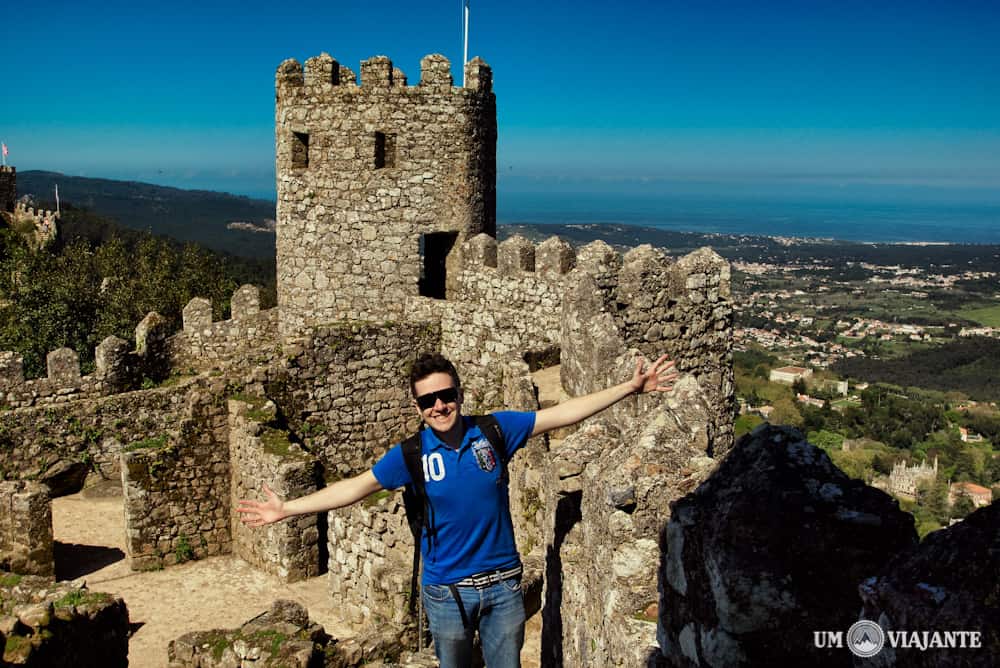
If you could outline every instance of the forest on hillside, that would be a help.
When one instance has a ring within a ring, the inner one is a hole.
[[[956,339],[929,349],[917,351],[903,357],[892,359],[876,359],[869,357],[846,358],[835,363],[831,369],[839,375],[869,382],[886,383],[902,387],[918,387],[945,392],[958,391],[978,401],[1000,401],[1000,340],[983,337],[956,338]]]
[[[47,171],[26,171],[17,173],[17,194],[30,196],[37,205],[47,209],[55,209],[54,186],[58,185],[64,209],[67,202],[94,212],[123,228],[166,236],[237,256],[268,259],[275,256],[275,239],[274,234],[228,229],[227,224],[234,221],[249,222],[260,225],[275,217],[275,203],[231,194],[200,190],[188,190],[136,182],[77,177]]]
[[[27,378],[46,375],[46,354],[60,347],[70,347],[79,354],[83,373],[93,370],[94,348],[109,334],[133,341],[135,328],[146,314],[154,310],[167,319],[173,329],[181,329],[181,311],[194,296],[211,299],[215,320],[228,316],[231,293],[243,283],[253,283],[262,288],[262,308],[275,305],[274,261],[240,258],[212,251],[198,245],[125,229],[108,219],[85,209],[64,205],[59,222],[60,233],[56,243],[40,251],[32,251],[19,234],[5,227],[0,232],[0,349],[22,354]]]

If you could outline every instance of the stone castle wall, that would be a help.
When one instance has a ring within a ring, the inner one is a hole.
[[[226,404],[214,393],[224,389],[218,386],[207,390],[190,392],[177,434],[157,440],[133,444],[121,454],[121,468],[125,515],[126,549],[133,570],[149,570],[184,561],[231,552],[231,518],[230,469]]]
[[[0,481],[0,570],[23,574],[49,576],[54,575],[53,536],[51,506],[47,488],[37,483],[26,481]]]
[[[190,373],[230,367],[248,368],[269,362],[275,355],[278,344],[278,309],[260,310],[259,288],[252,285],[243,285],[234,293],[231,303],[231,319],[213,322],[211,301],[203,298],[193,298],[182,312],[183,330],[167,340],[166,347],[170,368],[177,370],[185,370]]]
[[[283,357],[269,370],[267,379],[263,382],[265,393],[279,405],[289,426],[324,464],[327,479],[351,477],[367,470],[389,447],[417,430],[420,417],[413,406],[408,377],[410,365],[420,351],[439,349],[440,329],[431,323],[384,323],[344,322],[333,326],[312,328],[283,345]]]
[[[328,512],[329,532],[329,585],[331,595],[344,602],[345,616],[353,623],[403,622],[407,615],[413,552],[413,540],[406,520],[401,493],[384,491],[373,495],[359,504]]]
[[[645,395],[635,402],[636,416],[622,419],[611,412],[587,422],[562,443],[551,462],[557,482],[547,492],[546,576],[543,609],[542,665],[642,666],[656,643],[657,570],[660,564],[659,534],[665,519],[670,517],[670,504],[696,487],[719,461],[708,456],[711,443],[709,400],[692,374],[684,374],[670,395]]]
[[[56,211],[39,209],[16,203],[13,213],[14,224],[20,228],[30,226],[34,229],[33,246],[39,248],[45,246],[57,237],[57,223],[59,215]]]
[[[110,478],[119,475],[119,456],[126,444],[163,435],[174,431],[184,415],[187,393],[195,386],[208,381],[190,380],[174,386],[127,393],[96,399],[73,400],[49,406],[33,407],[7,411],[0,414],[0,469],[9,477],[43,479],[49,469],[65,463],[79,463]]]
[[[574,253],[568,245],[554,237],[536,247],[522,237],[513,237],[500,244],[492,237],[481,233],[465,244],[461,269],[456,281],[455,299],[450,298],[439,308],[442,328],[441,352],[456,364],[462,374],[468,402],[473,410],[484,411],[503,407],[502,396],[503,367],[513,358],[519,358],[526,351],[558,347],[565,276],[574,263]]]
[[[319,474],[318,461],[299,447],[288,442],[288,433],[266,425],[274,418],[273,404],[267,407],[263,398],[245,397],[246,400],[232,400],[228,401],[229,423],[229,456],[231,471],[231,506],[235,507],[240,499],[264,498],[263,485],[267,484],[281,499],[294,499],[318,490]],[[256,529],[247,528],[234,513],[231,524],[234,554],[263,571],[276,575],[286,582],[293,582],[318,575],[321,570],[319,543],[321,537],[317,515],[301,515],[279,523]]]
[[[733,445],[734,389],[731,361],[733,307],[732,309],[729,263],[706,247],[673,261],[648,245],[638,247],[621,256],[604,242],[596,241],[579,250],[576,269],[568,275],[561,331],[561,377],[564,390],[572,396],[590,393],[630,377],[638,352],[651,361],[666,353],[674,361],[678,372],[694,375],[708,400],[712,427],[711,438],[713,450],[726,451]],[[611,409],[619,422],[635,416],[635,402],[625,401]]]
[[[414,86],[382,55],[362,63],[360,86],[351,70],[324,54],[307,60],[304,68],[294,60],[283,61],[276,74],[277,288],[283,334],[340,319],[381,319],[403,315],[406,299],[421,294],[421,240],[435,274],[458,263],[458,249],[466,239],[482,231],[495,236],[495,166],[496,114],[489,67],[478,58],[467,65],[467,87],[453,88],[449,62],[435,54],[422,59],[420,82]]]

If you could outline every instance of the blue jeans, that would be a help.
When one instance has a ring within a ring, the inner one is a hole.
[[[442,585],[427,584],[423,586],[424,607],[427,614],[437,656],[442,668],[468,668],[472,663],[473,642],[475,631],[479,631],[486,668],[520,668],[520,653],[524,639],[525,611],[519,578],[512,578],[479,590],[473,587],[457,587],[471,627],[464,629],[460,610],[449,588]]]

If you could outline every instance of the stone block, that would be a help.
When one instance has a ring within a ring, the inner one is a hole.
[[[902,511],[890,496],[846,475],[832,464],[826,453],[806,442],[797,430],[764,424],[742,440],[719,467],[697,490],[675,503],[664,537],[663,580],[666,584],[660,598],[660,645],[671,662],[693,661],[698,665],[782,665],[807,661],[814,666],[842,666],[845,657],[813,646],[813,630],[846,630],[856,618],[861,605],[857,584],[887,566],[892,556],[918,543],[912,516]],[[726,642],[705,642],[712,634],[725,636]],[[685,646],[689,649],[686,660],[680,654]]]
[[[421,74],[419,86],[426,89],[439,89],[449,90],[453,84],[450,62],[446,57],[440,54],[432,54],[424,57],[421,61]]]
[[[501,275],[514,276],[524,272],[535,272],[535,248],[527,238],[515,234],[498,245],[498,270]]]
[[[465,64],[465,85],[466,89],[488,92],[492,91],[492,71],[490,66],[483,60],[477,56]]]
[[[182,311],[183,325],[183,331],[187,334],[202,334],[206,330],[210,328],[212,324],[212,307],[211,303],[208,299],[196,297],[190,300]]]
[[[538,272],[562,275],[567,273],[575,267],[576,261],[576,254],[572,246],[564,240],[557,237],[550,237],[540,244],[537,248],[535,256],[535,265]]]
[[[79,356],[75,351],[69,348],[61,348],[49,353],[46,357],[48,377],[57,387],[74,387],[79,385],[81,377],[80,373]]]
[[[333,59],[330,55],[324,52],[317,56],[307,59],[304,70],[304,76],[305,84],[310,86],[327,85],[338,85],[340,81],[340,67],[337,61]]]
[[[393,84],[393,68],[391,60],[385,56],[376,56],[362,62],[361,67],[361,86],[366,89],[390,88]]]
[[[24,383],[23,358],[21,355],[10,351],[2,351],[0,354],[0,390],[5,390],[20,385]]]
[[[231,312],[233,320],[239,320],[256,316],[260,311],[260,295],[258,286],[248,284],[242,286],[234,292],[231,302]]]

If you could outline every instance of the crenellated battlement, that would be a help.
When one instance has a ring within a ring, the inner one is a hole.
[[[47,377],[25,380],[23,356],[9,351],[0,352],[0,403],[8,409],[61,403],[74,399],[100,397],[138,389],[144,382],[162,380],[171,375],[188,374],[222,368],[251,366],[266,358],[277,344],[277,310],[260,310],[259,288],[245,284],[233,293],[231,319],[213,322],[211,301],[201,298],[193,298],[183,310],[183,330],[172,334],[168,331],[167,320],[152,311],[136,326],[133,345],[115,336],[106,337],[95,349],[95,372],[82,376],[78,353],[68,347],[52,351],[47,356]]]
[[[462,270],[474,272],[484,270],[495,269],[498,275],[515,277],[533,273],[541,277],[553,277],[567,274],[576,265],[576,253],[572,246],[557,236],[553,236],[536,246],[523,236],[515,235],[500,243],[493,237],[484,233],[471,238],[464,245]]]
[[[57,234],[57,221],[59,216],[58,212],[28,206],[22,203],[16,203],[13,212],[13,223],[17,229],[30,226],[34,228],[34,245],[39,248],[43,247],[55,239]]]
[[[455,290],[455,281],[445,275],[460,265],[464,241],[482,232],[495,237],[496,114],[491,69],[478,57],[466,63],[466,87],[454,86],[449,59],[435,53],[422,58],[419,81],[413,86],[387,56],[378,55],[360,64],[360,79],[327,53],[307,59],[304,65],[293,59],[283,61],[276,71],[277,281],[282,336],[292,336],[306,327],[342,319],[374,319],[402,317],[407,299],[422,296],[440,297]]]
[[[465,64],[466,86],[454,86],[450,61],[441,54],[430,54],[421,59],[420,80],[413,86],[408,85],[408,78],[387,56],[379,55],[363,61],[360,66],[360,84],[352,70],[325,52],[306,60],[304,65],[295,59],[287,59],[280,64],[276,72],[276,84],[279,94],[279,104],[302,102],[314,105],[322,95],[339,95],[345,93],[363,94],[367,92],[394,92],[402,94],[435,93],[492,92],[492,71],[489,65],[477,56]]]

